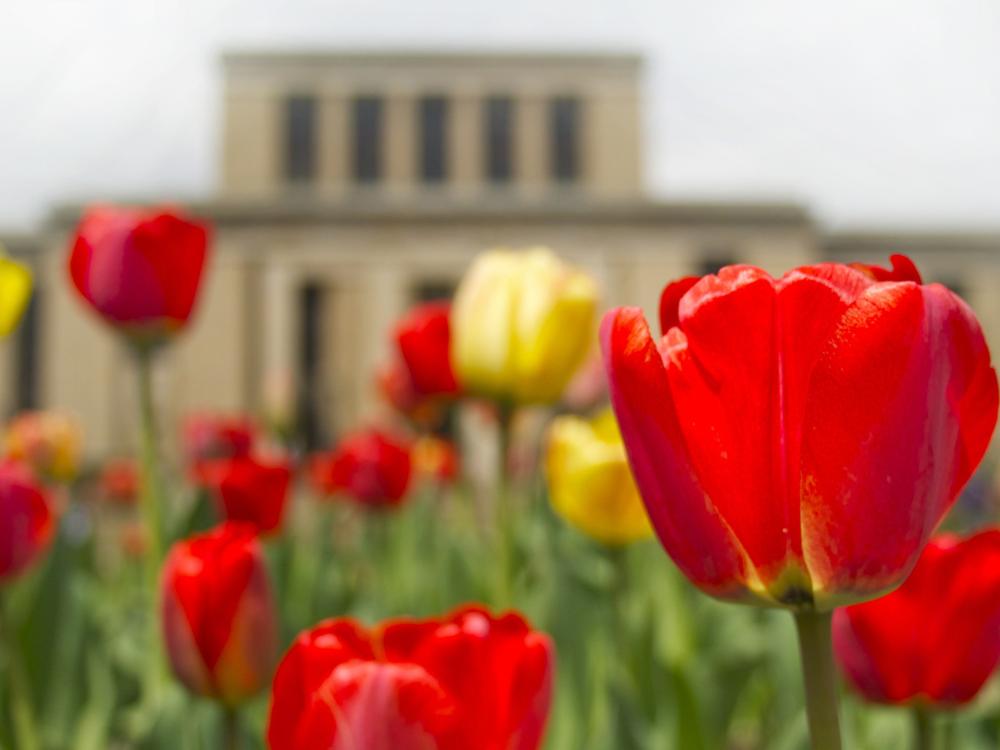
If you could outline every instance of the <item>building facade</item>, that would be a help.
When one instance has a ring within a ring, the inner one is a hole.
[[[602,285],[605,304],[639,303],[652,315],[664,282],[677,276],[708,272],[733,261],[757,264],[772,272],[829,257],[885,261],[888,251],[908,249],[929,273],[959,288],[987,321],[991,336],[1000,335],[1000,306],[992,292],[1000,278],[1000,237],[906,237],[902,247],[893,235],[823,235],[804,207],[795,204],[658,202],[645,195],[642,171],[642,60],[626,55],[298,54],[234,54],[225,57],[220,182],[217,198],[187,206],[215,226],[214,251],[193,325],[157,365],[158,392],[171,422],[192,410],[259,410],[272,400],[293,401],[312,442],[321,442],[373,415],[378,407],[372,374],[390,354],[389,334],[394,320],[414,301],[449,296],[473,256],[485,248],[545,245],[593,272]],[[5,346],[2,391],[7,412],[35,405],[70,410],[81,416],[93,454],[124,451],[133,443],[132,373],[125,352],[73,295],[64,270],[68,242],[81,207],[65,205],[54,210],[42,232],[16,249],[36,266],[39,290],[26,326]]]

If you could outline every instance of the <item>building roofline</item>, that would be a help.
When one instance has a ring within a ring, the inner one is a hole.
[[[220,199],[173,203],[220,226],[229,228],[267,224],[341,225],[364,224],[405,224],[422,225],[488,222],[532,224],[562,221],[588,225],[631,223],[635,225],[794,226],[809,228],[815,226],[812,217],[803,205],[791,202],[668,202],[641,199],[628,201],[576,200],[492,200],[488,202],[465,202],[453,200],[383,200],[361,196],[339,200],[298,198]],[[82,204],[63,204],[53,208],[45,224],[49,229],[69,229],[76,223],[83,209]]]
[[[955,251],[994,252],[1000,251],[1000,229],[974,231],[941,229],[915,230],[911,228],[896,229],[861,229],[826,232],[823,239],[824,250],[832,256],[862,252],[883,253],[887,252],[914,253],[933,251],[938,252],[952,247]]]
[[[512,64],[530,66],[561,65],[640,68],[644,65],[644,57],[637,52],[618,50],[573,50],[557,51],[502,49],[484,51],[457,47],[453,49],[404,48],[388,51],[383,48],[347,48],[306,50],[278,49],[233,49],[222,52],[221,59],[226,68],[264,64],[283,64],[306,65],[418,63],[443,64],[477,63]]]

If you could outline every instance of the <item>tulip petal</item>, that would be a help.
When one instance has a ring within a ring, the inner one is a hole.
[[[679,279],[668,284],[662,291],[659,304],[659,318],[661,335],[665,335],[669,330],[679,324],[679,307],[682,297],[702,278],[697,276],[690,276]]]
[[[647,324],[638,308],[619,308],[606,314],[602,325],[601,336],[611,398],[627,450],[632,471],[653,525],[667,552],[689,579],[708,592],[726,598],[741,598],[760,586],[750,581],[755,574],[745,552],[706,493],[695,472],[679,419],[664,363],[664,357],[654,343]],[[671,344],[669,335],[665,340],[667,346]]]
[[[803,492],[802,522],[806,557],[819,596],[830,590],[848,598],[871,596],[894,586],[914,563],[921,548],[983,455],[996,422],[998,396],[996,378],[978,322],[964,303],[938,284],[924,287],[908,282],[872,285],[847,311],[812,373],[804,418],[801,468]],[[827,597],[826,607],[837,602]]]
[[[31,270],[26,266],[0,254],[0,337],[5,337],[11,333],[21,318],[30,298],[33,281]]]

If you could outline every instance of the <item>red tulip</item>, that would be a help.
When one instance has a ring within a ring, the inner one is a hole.
[[[269,679],[274,662],[277,626],[269,579],[253,527],[247,524],[226,523],[210,531],[176,543],[171,549],[165,562],[162,577],[162,622],[169,660],[177,678],[194,693],[211,697],[231,706],[238,705],[259,691]]]
[[[460,457],[454,443],[446,439],[432,436],[423,436],[414,443],[412,451],[412,460],[414,473],[419,476],[442,485],[451,484],[458,478],[460,467]]]
[[[687,576],[704,590],[719,597],[822,610],[875,596],[896,586],[908,574],[928,538],[982,458],[997,420],[997,381],[980,327],[971,310],[944,286],[908,280],[877,281],[873,269],[825,264],[796,269],[775,280],[758,268],[737,265],[665,293],[661,317],[673,326],[656,342],[638,308],[619,308],[604,317],[602,340],[612,399],[637,483],[662,544]],[[906,276],[905,265],[882,273],[896,279]]]
[[[409,486],[412,470],[411,455],[409,443],[379,430],[369,430],[351,435],[343,439],[333,451],[313,457],[311,475],[314,484],[321,493],[328,494],[344,493],[363,505],[384,507],[398,505],[404,500]]]
[[[548,637],[532,630],[520,615],[509,613],[496,618],[481,608],[467,607],[439,620],[388,622],[370,632],[348,619],[330,620],[300,634],[280,664],[274,682],[267,736],[271,750],[470,750],[535,750],[540,744],[550,706],[554,653]]]
[[[210,461],[202,465],[202,475],[207,483],[216,492],[225,520],[249,522],[263,535],[281,528],[292,476],[291,466],[285,461],[267,462],[248,456]]]
[[[139,470],[134,460],[125,458],[109,460],[103,467],[98,480],[100,497],[109,502],[124,505],[134,505],[139,495],[140,487],[140,479]]]
[[[0,584],[19,575],[29,567],[49,545],[53,530],[53,521],[48,495],[44,488],[37,483],[30,469],[12,461],[2,461],[0,465]]]
[[[182,430],[183,448],[186,460],[195,481],[203,483],[206,478],[202,476],[203,464],[214,459],[240,458],[249,456],[256,440],[256,427],[250,418],[238,415],[233,416],[203,413],[188,416],[184,421]]]
[[[142,342],[157,342],[182,329],[190,318],[196,299],[206,258],[209,232],[206,226],[165,209],[150,211],[112,207],[96,207],[86,212],[77,228],[69,261],[69,271],[75,287],[88,304],[111,325]]]
[[[458,389],[450,358],[450,327],[449,318],[451,306],[449,302],[438,301],[425,303],[414,307],[401,318],[395,329],[395,337],[401,357],[407,368],[415,391],[420,395],[427,396],[456,393]]]
[[[834,614],[834,646],[841,668],[854,686],[870,701],[894,704],[911,703],[953,706],[972,700],[1000,662],[1000,530],[989,529],[962,540],[949,534],[931,539],[910,577],[899,588],[881,599],[836,610]]]

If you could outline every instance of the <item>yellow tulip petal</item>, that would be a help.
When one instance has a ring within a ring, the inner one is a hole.
[[[16,326],[24,312],[31,294],[32,284],[32,273],[28,267],[5,256],[0,256],[0,337],[7,337]]]

